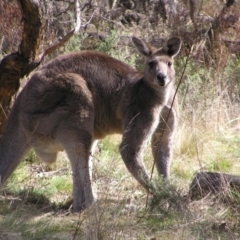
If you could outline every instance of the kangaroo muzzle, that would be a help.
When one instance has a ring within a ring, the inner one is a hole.
[[[166,75],[162,73],[158,73],[157,75],[157,79],[160,86],[165,86],[167,83],[167,76]]]

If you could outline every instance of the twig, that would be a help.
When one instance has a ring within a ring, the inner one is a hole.
[[[5,118],[7,119],[7,115],[1,103],[0,104],[0,108],[1,108],[3,113],[4,113]]]
[[[81,28],[86,28],[87,26],[88,25],[89,25],[92,20],[92,19],[94,15],[97,10],[93,10],[95,11],[93,12],[91,18],[83,25],[81,25]]]
[[[0,199],[2,200],[6,200],[10,201],[8,200],[13,201],[15,200],[22,201],[22,199],[18,197],[6,196],[0,196]]]
[[[77,236],[77,234],[83,221],[83,219],[81,220],[80,221],[81,211],[78,215],[79,218],[78,219],[77,225],[75,229],[75,232],[74,232],[72,240],[75,240]]]
[[[66,167],[64,168],[59,169],[57,170],[45,172],[47,171],[45,171],[38,174],[36,175],[40,176],[41,175],[45,177],[48,177],[57,173],[62,172],[66,170],[68,170],[68,168]]]

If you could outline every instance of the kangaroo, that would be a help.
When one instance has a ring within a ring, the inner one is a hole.
[[[0,179],[3,184],[13,172],[29,149],[33,148],[39,158],[46,162],[51,163],[56,160],[58,151],[65,150],[70,161],[73,179],[73,211],[78,212],[83,210],[94,202],[94,197],[91,185],[91,178],[89,158],[92,146],[96,140],[104,138],[107,134],[122,133],[122,141],[119,147],[120,154],[127,168],[134,178],[149,192],[154,190],[142,159],[146,142],[158,126],[160,113],[171,97],[175,75],[173,62],[181,47],[181,38],[170,38],[161,49],[156,49],[134,36],[132,41],[140,53],[146,57],[146,64],[144,72],[140,72],[122,62],[102,53],[94,51],[84,51],[64,54],[57,57],[41,67],[34,73],[15,101],[9,116],[0,144]],[[157,164],[160,173],[167,176],[167,167],[163,166],[164,170],[160,170],[161,163]],[[160,134],[156,133],[153,138],[153,143],[158,144],[156,137]],[[154,149],[155,155],[163,151]],[[163,161],[168,161],[164,157]],[[158,129],[162,129],[161,125]]]

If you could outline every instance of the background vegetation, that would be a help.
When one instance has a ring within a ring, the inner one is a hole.
[[[165,38],[178,35],[183,39],[184,43],[181,53],[176,60],[176,85],[180,84],[178,95],[180,111],[178,128],[175,139],[174,153],[171,171],[171,179],[169,183],[163,182],[154,172],[154,180],[158,187],[157,197],[153,199],[139,186],[127,171],[118,152],[118,145],[121,139],[119,135],[110,136],[98,144],[98,150],[94,155],[94,186],[98,201],[95,205],[80,214],[73,214],[69,211],[72,183],[69,163],[64,154],[59,155],[56,165],[46,167],[36,158],[33,152],[23,161],[1,192],[0,201],[0,239],[145,239],[192,239],[240,239],[240,226],[239,191],[226,191],[214,196],[207,196],[201,199],[190,199],[188,195],[189,185],[195,173],[202,170],[224,172],[239,175],[240,169],[240,120],[239,116],[240,86],[240,44],[239,40],[240,22],[240,1],[160,1],[155,0],[147,1],[117,0],[113,1],[93,0],[81,3],[81,19],[84,26],[78,34],[73,35],[67,43],[46,57],[45,61],[61,53],[86,49],[94,49],[105,52],[141,70],[143,63],[131,43],[131,36],[136,35],[156,46],[160,46]],[[41,10],[43,26],[43,35],[39,49],[43,50],[72,29],[75,21],[75,1],[57,1],[43,0],[39,6]],[[2,58],[18,50],[22,34],[21,13],[16,1],[4,0],[0,3],[0,33]],[[145,150],[145,161],[150,170],[153,164],[150,146]]]

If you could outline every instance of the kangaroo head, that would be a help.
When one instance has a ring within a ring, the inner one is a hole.
[[[144,80],[151,82],[156,85],[164,87],[174,80],[175,72],[173,63],[174,61],[174,57],[179,53],[181,46],[182,42],[180,38],[176,37],[172,38],[165,42],[162,48],[156,49],[151,46],[143,41],[133,36],[132,40],[134,44],[138,50],[142,55],[146,57],[146,63],[144,73]]]

